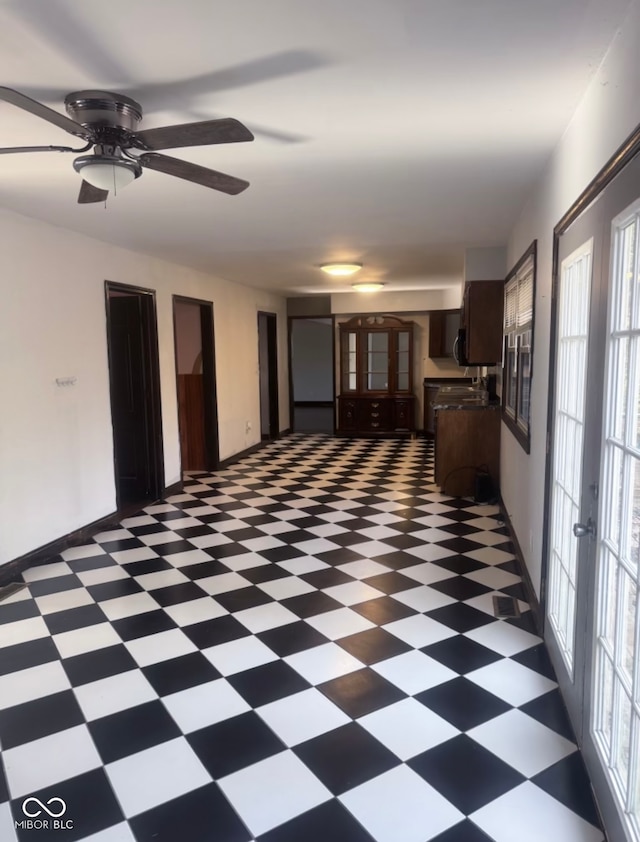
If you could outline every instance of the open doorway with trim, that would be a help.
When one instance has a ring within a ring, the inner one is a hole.
[[[258,317],[259,386],[260,394],[260,416],[261,436],[262,440],[276,439],[279,435],[279,409],[278,386],[277,343],[277,314],[259,311]]]
[[[164,468],[163,461],[159,362],[155,291],[106,281],[105,285],[108,353],[114,449],[114,468],[116,492],[116,504],[119,511],[137,507],[161,497],[164,491]]]
[[[210,471],[217,468],[219,459],[215,365],[213,302],[173,295],[174,336],[178,411],[182,471]]]

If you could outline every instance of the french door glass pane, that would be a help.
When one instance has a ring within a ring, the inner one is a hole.
[[[640,226],[640,211],[637,205],[616,220],[613,229],[613,254],[607,351],[603,451],[600,488],[600,506],[597,554],[598,574],[594,660],[596,676],[606,676],[613,689],[612,698],[594,681],[591,726],[595,744],[612,784],[612,790],[626,820],[630,838],[640,841],[640,612],[638,608],[640,504],[640,450],[638,446],[638,396],[640,388],[640,324],[635,317],[638,306],[638,234]]]
[[[582,490],[582,457],[585,415],[586,376],[589,324],[589,310],[591,279],[592,242],[589,241],[562,262],[558,306],[558,344],[555,395],[556,417],[554,429],[554,453],[552,483],[552,513],[549,568],[550,572],[549,603],[548,611],[550,622],[569,675],[573,675],[574,659],[578,540],[573,536],[572,527],[579,519]]]

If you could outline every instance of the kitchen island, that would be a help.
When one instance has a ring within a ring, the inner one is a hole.
[[[499,485],[501,408],[498,402],[467,402],[457,401],[455,396],[441,396],[434,403],[436,419],[435,480],[443,493],[453,496],[468,497],[474,495],[477,469],[486,469],[497,495]]]

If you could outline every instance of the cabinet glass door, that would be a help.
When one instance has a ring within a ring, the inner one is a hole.
[[[355,332],[346,332],[342,338],[342,392],[357,391],[357,337]]]
[[[365,357],[365,391],[384,391],[388,390],[389,372],[389,333],[380,331],[367,333]]]
[[[408,391],[409,387],[409,331],[400,331],[397,335],[396,368],[396,387],[398,391]]]

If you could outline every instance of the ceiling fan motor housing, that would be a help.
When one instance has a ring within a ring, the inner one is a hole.
[[[84,126],[93,129],[98,137],[106,130],[112,130],[112,136],[121,131],[123,136],[136,131],[142,118],[142,108],[139,103],[125,95],[93,90],[85,90],[68,94],[65,99],[65,106],[69,117]]]

